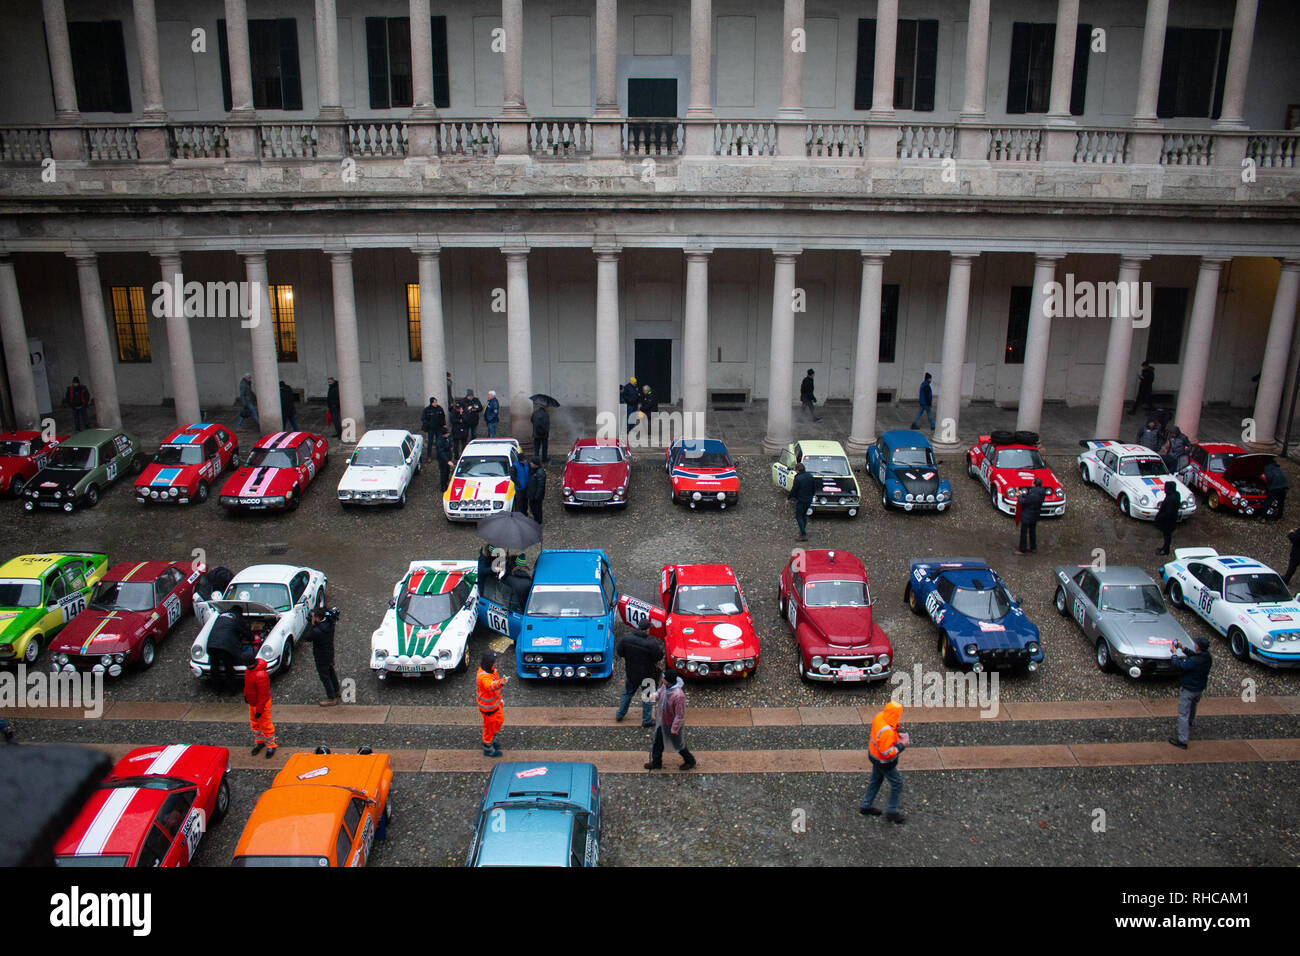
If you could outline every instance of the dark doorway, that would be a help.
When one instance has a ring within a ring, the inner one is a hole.
[[[649,385],[661,406],[671,402],[672,339],[643,339],[637,338],[634,343],[634,373],[640,386]]]
[[[628,103],[627,114],[628,118],[645,117],[659,119],[676,118],[678,106],[676,79],[628,79]],[[672,152],[677,128],[677,122],[662,123],[630,123],[628,129],[629,151],[640,154]]]

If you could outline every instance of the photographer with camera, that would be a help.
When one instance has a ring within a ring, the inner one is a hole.
[[[334,638],[335,626],[340,616],[337,606],[326,609],[317,606],[311,613],[311,625],[301,639],[312,643],[316,669],[325,691],[326,697],[319,702],[321,706],[334,706],[340,704],[340,683],[334,668],[335,648]]]

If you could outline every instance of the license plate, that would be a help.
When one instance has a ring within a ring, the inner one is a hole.
[[[61,502],[51,501],[41,501],[39,503],[41,507],[57,508],[61,507]]]
[[[418,666],[412,665],[399,665],[394,668],[394,672],[409,676],[415,676],[424,673],[424,669]]]
[[[863,673],[862,669],[855,667],[841,667],[838,673],[840,680],[852,680],[854,681],[863,679]]]

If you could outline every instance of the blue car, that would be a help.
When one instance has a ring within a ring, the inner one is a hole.
[[[928,615],[939,629],[938,650],[946,666],[953,668],[969,666],[974,672],[1020,667],[1033,671],[1044,659],[1038,627],[1026,617],[1004,582],[983,560],[975,558],[912,559],[910,578],[903,597],[915,615]]]
[[[485,627],[515,641],[517,675],[523,678],[608,678],[613,672],[614,624],[618,593],[608,557],[602,550],[550,550],[541,551],[531,577],[517,570],[501,580],[492,574],[479,583],[478,618]]]
[[[906,511],[945,511],[952,502],[952,490],[948,481],[939,476],[937,461],[932,445],[921,432],[909,430],[886,431],[867,449],[866,470],[881,489],[883,506],[900,508]]]
[[[487,784],[466,866],[595,867],[598,863],[601,810],[600,781],[595,765],[584,762],[512,762],[495,766]]]

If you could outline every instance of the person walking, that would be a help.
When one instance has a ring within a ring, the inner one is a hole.
[[[91,400],[91,392],[81,384],[79,377],[74,377],[71,384],[66,391],[65,402],[71,409],[74,417],[74,431],[79,432],[89,428],[89,420],[88,411]]]
[[[816,401],[814,390],[814,369],[809,368],[805,377],[802,381],[800,387],[800,399],[802,408],[808,415],[810,420],[814,422],[820,422],[821,418],[817,416],[815,411]]]
[[[260,423],[257,411],[257,397],[252,384],[252,373],[247,371],[241,379],[239,389],[239,395],[241,406],[241,412],[235,426],[236,430],[242,428],[243,422],[247,419],[252,419],[256,428],[260,432]]]
[[[327,380],[327,389],[326,402],[328,420],[333,424],[336,438],[342,438],[341,406],[338,381],[330,376]]]
[[[624,635],[616,645],[615,654],[625,661],[625,688],[615,715],[616,722],[621,722],[627,714],[633,695],[641,691],[642,728],[654,726],[653,709],[656,689],[659,682],[660,672],[659,663],[665,655],[663,645],[643,629],[637,628]]]
[[[803,463],[799,462],[796,466],[796,473],[786,499],[795,501],[795,516],[799,531],[797,541],[807,541],[806,527],[807,517],[813,501],[817,483],[813,475],[807,472]]]
[[[910,428],[915,429],[923,414],[928,419],[932,433],[935,429],[935,421],[932,410],[933,402],[932,374],[926,372],[918,391],[919,409],[911,423]]]
[[[498,399],[495,390],[489,390],[487,403],[482,417],[487,429],[487,437],[492,438],[497,437],[497,429],[500,415]]]
[[[1284,510],[1285,500],[1289,486],[1289,481],[1277,461],[1273,458],[1264,468],[1267,497],[1263,511],[1263,517],[1267,520],[1279,520],[1282,516]]]
[[[448,413],[454,459],[458,460],[464,449],[467,439],[467,430],[464,420],[464,408],[458,399],[449,406]]]
[[[428,403],[422,411],[421,416],[421,428],[426,436],[424,452],[424,460],[429,460],[435,455],[437,439],[442,434],[446,421],[446,416],[444,411],[438,404],[436,397],[431,396]]]
[[[625,413],[625,425],[629,430],[635,426],[639,409],[639,393],[636,376],[631,376],[626,384],[622,387],[620,401],[626,406]]]
[[[320,706],[334,706],[340,704],[340,684],[335,668],[335,624],[337,620],[337,612],[318,607],[313,609],[310,616],[310,626],[301,639],[312,643],[315,667],[325,692],[325,698],[320,701]]]
[[[243,645],[253,642],[252,631],[244,620],[242,608],[236,604],[220,614],[209,632],[207,647],[210,666],[210,676],[219,693],[235,688],[237,680],[235,666],[241,661]]]
[[[1157,550],[1156,554],[1169,555],[1172,535],[1177,525],[1181,503],[1181,496],[1174,481],[1170,480],[1165,482],[1164,489],[1164,497],[1159,506],[1153,521],[1153,526],[1163,534],[1163,546]]]
[[[1151,399],[1154,379],[1154,367],[1149,363],[1145,361],[1141,364],[1137,393],[1129,413],[1135,415],[1140,407],[1144,407],[1149,411],[1152,403]]]
[[[475,397],[472,389],[467,389],[465,398],[461,400],[463,422],[466,430],[467,440],[473,440],[477,438],[477,428],[483,407],[481,402]]]
[[[527,497],[527,491],[530,474],[530,467],[528,458],[521,455],[517,460],[514,466],[513,479],[515,488],[514,511],[521,512],[527,517],[528,512]]]
[[[255,740],[251,752],[255,756],[265,747],[267,760],[274,756],[277,746],[276,732],[271,715],[271,700],[269,674],[266,661],[257,656],[246,669],[244,679],[244,696],[249,708],[250,726]]]
[[[1160,437],[1160,431],[1158,423],[1154,418],[1149,418],[1144,428],[1140,428],[1136,436],[1136,443],[1145,447],[1158,454],[1161,446]]]
[[[496,743],[496,738],[504,723],[504,714],[502,700],[502,691],[510,677],[499,675],[496,668],[497,654],[488,650],[482,656],[480,666],[476,679],[476,702],[482,718],[482,744],[484,756],[499,757],[504,753]]]
[[[649,761],[643,767],[648,770],[662,769],[662,757],[666,741],[670,743],[683,759],[679,769],[684,771],[694,768],[697,762],[685,743],[684,734],[686,703],[683,679],[676,670],[666,669],[662,675],[656,700],[657,714],[655,721],[655,734]]]
[[[1300,567],[1300,526],[1291,530],[1288,534],[1288,538],[1291,543],[1289,560],[1286,572],[1283,577],[1285,582],[1289,585],[1292,577],[1297,568]]]
[[[1182,672],[1182,683],[1178,701],[1177,736],[1169,738],[1169,743],[1181,749],[1187,749],[1191,730],[1195,719],[1198,703],[1208,683],[1208,675],[1213,663],[1209,639],[1202,635],[1195,637],[1195,650],[1189,655],[1179,643],[1173,649],[1174,660]]]
[[[437,437],[436,452],[439,470],[440,493],[446,490],[450,479],[450,470],[452,458],[452,450],[447,427],[443,426]]]
[[[294,391],[281,379],[279,385],[279,396],[281,408],[283,430],[294,432],[298,431],[295,412],[296,408],[296,396]]]
[[[545,464],[549,463],[548,445],[550,422],[550,415],[542,404],[536,404],[531,417],[533,440],[534,461],[540,459],[541,463]]]
[[[1035,477],[1033,484],[1016,499],[1016,522],[1019,526],[1019,546],[1016,553],[1023,555],[1036,550],[1036,526],[1040,517],[1046,494],[1041,477]]]
[[[546,472],[540,460],[535,456],[531,459],[526,489],[528,512],[540,526],[543,522],[542,513],[546,487]]]
[[[859,808],[860,815],[878,816],[882,813],[873,805],[883,783],[887,780],[890,788],[884,816],[890,822],[904,824],[907,818],[899,812],[903,781],[897,765],[900,754],[910,742],[909,734],[900,731],[901,705],[892,700],[873,718],[868,745],[868,755],[873,769]]]

